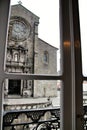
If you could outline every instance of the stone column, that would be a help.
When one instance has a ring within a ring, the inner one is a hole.
[[[38,72],[39,68],[38,65],[39,67],[38,62],[38,24],[40,23],[36,22],[35,21],[34,28],[34,74],[38,74],[39,70]],[[34,97],[38,97],[38,81],[34,81],[33,86],[34,84],[33,89],[33,95]]]

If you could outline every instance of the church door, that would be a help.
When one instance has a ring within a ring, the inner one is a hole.
[[[13,95],[20,95],[21,89],[21,80],[9,80],[9,83],[8,88],[9,86],[8,90],[8,94]]]

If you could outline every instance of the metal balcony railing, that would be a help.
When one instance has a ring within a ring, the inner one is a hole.
[[[52,108],[36,109],[25,110],[11,111],[4,111],[3,120],[3,130],[59,130],[60,126],[60,108],[54,107]],[[23,116],[23,121],[22,119]]]
[[[3,130],[10,130],[8,129],[13,130],[60,130],[60,108],[56,107],[51,107],[53,108],[35,109],[25,110],[9,111],[4,111],[3,118]],[[84,127],[84,130],[87,130],[87,105],[83,107],[84,111],[83,117],[82,118],[83,122],[82,126]],[[23,120],[21,121],[22,116],[23,116]]]
[[[85,106],[84,107],[84,118],[83,116],[84,120],[84,130],[87,130],[87,105]]]

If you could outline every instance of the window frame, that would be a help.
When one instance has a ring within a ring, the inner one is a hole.
[[[61,124],[60,129],[63,130],[83,130],[82,125],[83,108],[82,103],[82,78],[83,80],[82,74],[81,57],[80,34],[79,21],[78,4],[78,0],[60,0],[60,30],[61,48],[63,49],[63,53],[61,50],[61,54],[63,61],[63,74],[59,76],[58,75],[54,75],[28,74],[10,74],[5,72],[4,59],[4,52],[6,52],[6,47],[5,43],[7,43],[7,36],[8,24],[10,8],[10,0],[1,0],[0,3],[0,47],[0,54],[1,52],[0,58],[0,62],[3,64],[0,64],[0,92],[4,91],[3,90],[2,84],[4,80],[4,79],[9,78],[7,79],[12,79],[35,80],[62,80],[64,85],[63,84],[61,95]],[[3,110],[2,109],[3,97],[3,93],[0,93],[0,118],[0,129],[2,130],[2,115]],[[87,81],[87,77],[84,77],[84,81],[86,79]],[[69,95],[69,96],[66,95],[70,94]],[[4,18],[3,16],[4,13]],[[4,20],[4,24],[3,22]],[[68,70],[67,68],[68,66]]]
[[[79,0],[61,0],[60,3],[60,34],[61,44],[63,51],[63,82],[64,86],[62,87],[61,110],[61,129],[64,130],[83,130],[83,104],[82,87],[82,79],[83,81],[82,72],[82,67],[81,50],[81,46],[80,33],[79,18],[78,1]]]

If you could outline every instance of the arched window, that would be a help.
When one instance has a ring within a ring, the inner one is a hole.
[[[49,55],[47,51],[44,51],[44,62],[47,63],[48,63]]]

